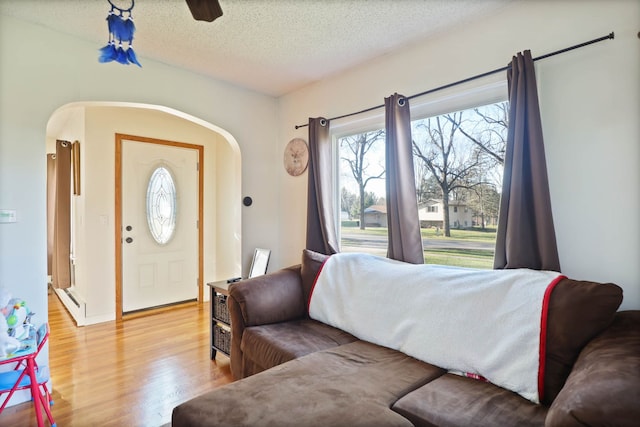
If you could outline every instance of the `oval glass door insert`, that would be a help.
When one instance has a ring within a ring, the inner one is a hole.
[[[167,243],[174,235],[176,223],[176,186],[172,175],[166,167],[160,166],[155,169],[151,176],[147,187],[146,206],[146,213],[148,226],[152,236],[157,243],[163,245]]]

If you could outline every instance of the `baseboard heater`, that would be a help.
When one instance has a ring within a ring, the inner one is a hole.
[[[80,304],[79,303],[74,296],[68,289],[69,288],[65,288],[64,291],[65,293],[69,298],[76,306],[76,307],[80,308]]]
[[[71,315],[75,321],[77,326],[84,326],[86,323],[86,305],[81,296],[76,293],[73,288],[66,288],[62,289],[58,288],[54,290],[57,295],[59,300],[62,302],[66,309]]]

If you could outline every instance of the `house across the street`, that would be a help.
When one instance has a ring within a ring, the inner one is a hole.
[[[365,209],[364,217],[365,227],[387,227],[387,210],[386,205],[372,205]]]
[[[430,199],[419,206],[419,218],[421,228],[435,227],[444,228],[444,204],[442,200]],[[449,224],[451,228],[465,228],[473,226],[472,210],[465,202],[455,201],[449,201]]]
[[[433,227],[444,228],[444,203],[440,200],[434,199],[430,199],[419,206],[419,218],[421,228],[426,228]],[[467,228],[473,226],[473,214],[472,210],[465,202],[455,201],[449,201],[449,223],[451,228]],[[365,227],[387,227],[387,210],[386,205],[372,205],[365,209],[364,222],[365,220]]]

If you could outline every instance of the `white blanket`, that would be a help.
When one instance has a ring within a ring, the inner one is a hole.
[[[555,272],[522,269],[512,270],[483,270],[427,265],[413,265],[365,254],[344,253],[331,256],[318,274],[309,302],[309,313],[312,318],[346,331],[361,339],[400,351],[408,355],[454,372],[482,376],[492,383],[515,392],[534,402],[539,403],[544,367],[544,341],[546,330],[546,302],[554,285],[563,277]]]

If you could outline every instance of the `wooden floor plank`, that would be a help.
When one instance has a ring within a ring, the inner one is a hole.
[[[220,354],[215,362],[209,359],[209,312],[207,304],[190,303],[147,314],[138,314],[121,322],[108,322],[78,328],[54,293],[49,297],[50,349],[49,364],[52,378],[54,403],[52,412],[58,427],[115,426],[159,426],[169,422],[173,407],[196,396],[232,381],[228,359]],[[0,416],[0,426],[30,427],[36,424],[32,403],[28,402],[5,409]]]

